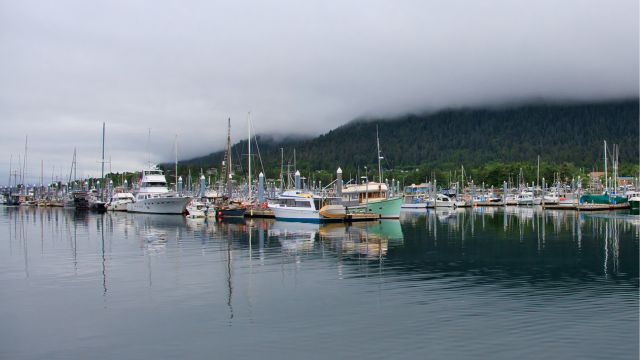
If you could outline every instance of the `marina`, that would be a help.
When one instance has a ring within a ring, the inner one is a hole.
[[[465,360],[640,359],[640,126],[639,1],[388,1],[107,1],[58,0],[54,1],[3,1],[1,8],[0,110],[0,360],[352,359],[395,360],[444,359]]]

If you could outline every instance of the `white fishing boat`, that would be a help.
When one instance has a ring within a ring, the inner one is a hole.
[[[518,200],[516,195],[511,194],[507,194],[506,196],[505,194],[505,205],[511,206],[514,205],[518,205]]]
[[[403,202],[400,209],[427,209],[428,201],[426,197],[422,195],[405,194]]]
[[[560,197],[558,193],[554,191],[555,192],[551,192],[543,196],[543,203],[546,205],[556,205],[559,203],[560,199]]]
[[[517,205],[522,206],[530,206],[534,204],[534,197],[532,192],[526,191],[522,191],[520,194],[516,195]]]
[[[135,196],[135,202],[127,204],[127,211],[130,212],[159,214],[184,214],[191,197],[180,195],[174,192],[170,192],[167,186],[166,179],[162,171],[156,168],[148,170],[143,170],[139,189]]]
[[[442,194],[437,194],[435,202],[435,207],[438,208],[451,208],[455,207],[455,203],[451,198],[446,195]]]
[[[626,195],[627,198],[631,208],[634,211],[638,211],[640,208],[640,192],[634,191],[632,192],[627,192]]]
[[[194,199],[187,206],[187,217],[192,218],[205,218],[207,215],[208,209],[206,205],[202,202]]]
[[[127,211],[127,205],[134,202],[135,198],[133,194],[129,192],[117,192],[112,195],[110,200],[106,205],[108,211]]]
[[[346,208],[341,203],[340,198],[324,198],[304,191],[296,190],[289,190],[284,192],[275,199],[270,201],[268,206],[277,220],[282,220],[308,222],[319,222],[342,221],[346,215]]]

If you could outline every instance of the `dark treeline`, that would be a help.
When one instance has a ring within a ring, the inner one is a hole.
[[[435,175],[439,181],[448,181],[449,177],[460,176],[460,166],[465,166],[465,173],[477,183],[485,182],[489,185],[499,185],[510,177],[515,180],[521,167],[527,182],[536,181],[537,155],[541,157],[540,176],[551,180],[558,173],[563,179],[603,169],[603,140],[620,146],[620,175],[637,176],[639,157],[639,99],[632,100],[571,104],[538,104],[499,108],[453,109],[424,114],[411,114],[391,119],[377,118],[354,121],[312,139],[298,139],[288,138],[277,141],[270,137],[258,136],[259,149],[267,178],[276,179],[280,176],[281,148],[284,148],[284,163],[293,165],[293,152],[295,148],[297,167],[303,175],[326,183],[332,179],[338,166],[342,167],[346,180],[364,174],[364,166],[377,177],[376,141],[376,125],[379,133],[385,177],[401,179],[407,184],[421,182]],[[181,162],[179,172],[185,174],[190,167],[194,176],[202,169],[220,168],[225,152],[219,151],[203,157]],[[243,174],[246,166],[246,140],[233,145],[232,150],[236,173]],[[258,158],[254,157],[255,170],[263,170]],[[166,163],[167,170],[171,170],[173,165]]]

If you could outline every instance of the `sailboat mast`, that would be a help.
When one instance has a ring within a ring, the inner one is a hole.
[[[101,180],[105,181],[104,180],[104,167],[105,161],[104,162],[105,151],[105,124],[103,121],[102,136],[102,151],[101,170]]]
[[[21,180],[22,183],[25,188],[25,192],[26,190],[26,184],[25,186],[26,180],[26,170],[27,158],[28,140],[28,136],[25,136],[25,151],[23,159],[23,166]]]
[[[9,176],[9,180],[8,184],[9,188],[9,192],[11,193],[11,184],[12,168],[12,159],[13,157],[11,153],[10,156],[10,163]]]
[[[178,136],[176,133],[175,138],[175,179],[176,189],[177,191],[178,179]]]
[[[74,148],[73,163],[73,178],[74,182],[77,181],[77,150],[78,149]]]
[[[280,186],[282,192],[284,189],[284,179],[283,175],[284,167],[284,155],[283,148],[280,148],[281,152],[281,158],[280,177]]]
[[[540,173],[540,157],[538,154],[537,161],[537,174],[536,187],[537,187],[539,183]]]
[[[251,128],[250,117],[250,113],[249,111],[247,119],[248,133],[248,177],[247,181],[248,185],[248,200],[250,200],[252,196],[251,175]]]
[[[608,186],[608,182],[607,163],[607,151],[606,140],[604,140],[604,164],[605,182],[605,192],[607,192]]]
[[[231,146],[230,141],[231,143],[230,132],[230,118],[228,118],[228,126],[227,147],[227,169],[226,173],[227,179],[226,178],[227,184],[227,191],[229,198],[231,198],[232,192],[231,185],[232,187],[231,178],[231,168],[232,170],[231,161]]]
[[[377,151],[378,162],[379,178],[379,182],[382,183],[383,181],[383,176],[381,166],[381,161],[382,157],[381,155],[379,139],[378,127],[376,124],[376,131]]]

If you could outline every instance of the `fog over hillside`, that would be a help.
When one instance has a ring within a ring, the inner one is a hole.
[[[602,1],[597,0],[537,1],[358,1],[233,1],[97,1],[65,0],[50,2],[27,0],[0,2],[0,104],[0,180],[7,182],[9,167],[25,169],[29,183],[39,181],[41,160],[46,178],[67,177],[75,146],[81,175],[98,175],[102,122],[107,123],[106,152],[113,171],[139,169],[146,164],[148,148],[154,162],[171,161],[174,153],[174,140],[178,134],[180,158],[192,158],[224,147],[227,117],[232,119],[232,140],[247,138],[246,121],[250,111],[257,134],[316,136],[358,118],[378,118],[450,108],[508,104],[531,99],[583,101],[638,98],[639,8],[638,0]],[[24,163],[25,136],[29,136],[28,161]]]

